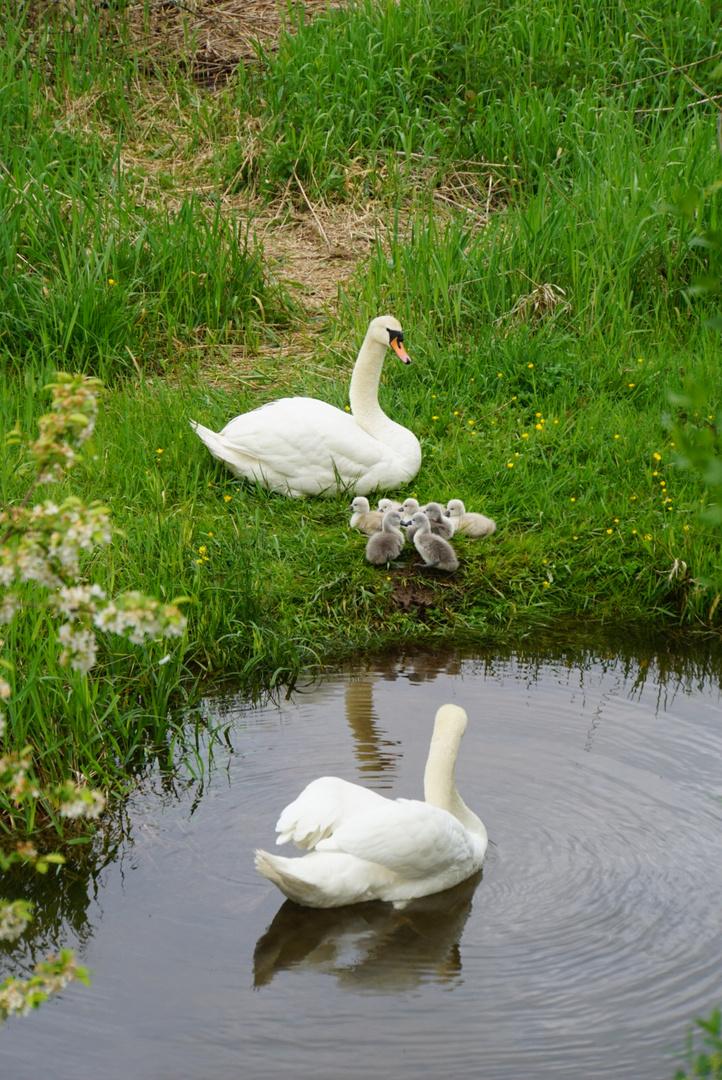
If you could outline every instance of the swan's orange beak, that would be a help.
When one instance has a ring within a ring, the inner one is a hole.
[[[401,343],[395,338],[393,338],[389,341],[391,346],[402,361],[406,364],[410,363],[411,359],[404,348],[402,343]]]

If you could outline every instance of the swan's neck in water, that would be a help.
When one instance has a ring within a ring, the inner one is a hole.
[[[455,768],[461,733],[435,733],[432,740],[424,776],[424,793],[426,802],[450,813],[460,821],[470,832],[486,834],[485,828],[479,818],[465,805],[456,788],[455,779]]]

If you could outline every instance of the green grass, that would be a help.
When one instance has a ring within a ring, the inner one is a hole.
[[[654,145],[664,128],[679,135],[708,110],[692,108],[700,96],[675,67],[698,63],[716,52],[717,26],[703,5],[681,5],[670,0],[634,5],[630,13],[620,4],[581,5],[571,0],[557,0],[530,8],[526,1],[481,4],[476,0],[361,0],[306,22],[301,9],[291,16],[295,33],[282,39],[278,55],[266,56],[262,74],[252,71],[240,82],[242,104],[263,118],[265,125],[261,149],[238,171],[239,154],[231,154],[229,174],[244,183],[254,175],[268,192],[288,183],[295,172],[313,191],[342,198],[351,191],[378,194],[376,169],[385,160],[395,180],[389,189],[398,195],[419,163],[493,162],[501,167],[509,189],[535,184],[545,169],[553,167],[562,183],[575,175],[578,151],[592,160],[601,182],[606,149],[619,143],[621,129],[633,124],[640,144]],[[703,80],[715,66],[712,61],[690,72]],[[668,111],[672,110],[683,123],[669,125]]]

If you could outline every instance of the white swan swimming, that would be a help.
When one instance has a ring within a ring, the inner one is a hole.
[[[191,425],[214,457],[222,461],[235,473],[276,492],[296,497],[321,494],[332,495],[347,487],[362,496],[378,488],[397,489],[416,475],[421,465],[421,447],[414,433],[389,419],[378,404],[378,386],[385,354],[389,344],[405,364],[411,361],[403,346],[401,323],[390,315],[372,320],[354,366],[349,392],[350,414],[312,397],[283,398],[234,418],[218,434],[191,420]]]
[[[424,801],[387,798],[360,786],[335,777],[323,777],[310,783],[293,803],[284,809],[276,826],[278,845],[291,839],[308,854],[300,858],[283,858],[258,849],[255,854],[256,869],[291,899],[308,907],[327,908],[374,900],[390,901],[401,907],[407,901],[448,889],[480,870],[489,840],[483,823],[463,802],[455,786],[454,773],[459,744],[468,723],[465,709],[448,703],[438,710],[424,776]]]

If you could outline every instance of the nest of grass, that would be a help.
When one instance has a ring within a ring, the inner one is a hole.
[[[132,0],[125,14],[133,43],[141,48],[152,65],[162,68],[170,62],[180,66],[199,84],[214,87],[231,76],[240,65],[258,62],[264,53],[275,52],[282,32],[293,32],[289,19],[289,5],[271,0],[151,0]],[[339,4],[322,0],[290,0],[290,9],[302,7],[306,15],[311,17]]]
[[[571,312],[571,303],[567,300],[565,291],[555,284],[545,283],[535,287],[531,292],[521,296],[510,310],[495,321],[495,327],[506,327],[509,331],[516,326],[526,323],[533,327],[550,317],[555,318],[562,314]]]

